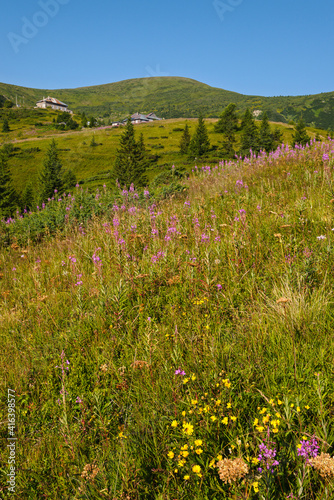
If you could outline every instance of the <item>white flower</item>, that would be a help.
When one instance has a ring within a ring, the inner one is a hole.
[[[324,235],[319,235],[321,236],[317,236],[318,241],[319,240],[322,240],[326,239],[326,236]]]

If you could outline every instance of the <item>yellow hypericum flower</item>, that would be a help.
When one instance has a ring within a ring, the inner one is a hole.
[[[278,418],[281,418],[281,415],[278,413],[277,413],[274,415]]]
[[[185,417],[186,415],[186,411],[182,411],[182,416]]]
[[[300,449],[302,445],[300,443],[299,445],[298,443],[297,448]]]
[[[279,398],[277,402],[278,402],[278,405],[282,405],[283,403]]]
[[[192,381],[195,381],[196,380],[196,376],[194,375],[192,375],[191,378]]]
[[[299,405],[296,409],[297,412],[300,412],[301,411]]]
[[[178,465],[179,467],[183,467],[186,462],[186,460],[182,459],[183,460],[179,460]]]
[[[256,465],[259,463],[259,459],[257,457],[253,457],[255,458],[252,458],[252,462],[255,466]]]
[[[258,482],[253,482],[252,485],[254,489],[254,492],[258,492],[259,490],[258,486]]]
[[[186,444],[182,446],[181,449],[182,450],[187,450],[188,449],[188,445]]]
[[[196,405],[198,404],[198,400],[193,399],[192,401],[191,399],[191,404],[195,406]]]
[[[258,432],[263,432],[264,431],[264,427],[262,426],[257,426],[256,429]]]
[[[189,380],[189,378],[185,378],[183,381],[183,384],[186,384]]]
[[[219,387],[219,383],[218,384],[217,382],[216,387]]]
[[[199,407],[198,412],[200,415],[203,411],[203,408]]]
[[[185,459],[189,454],[189,452],[187,451],[182,451],[181,454]]]
[[[290,407],[293,408],[294,406],[293,402],[291,405],[290,403]]]
[[[257,426],[259,422],[259,421],[256,417],[253,423],[254,426]]]
[[[127,435],[126,437],[122,431],[121,431],[118,436],[119,438],[123,439],[127,439]]]
[[[267,412],[267,408],[262,408],[262,411],[261,409],[260,414],[263,414]]]
[[[269,404],[274,406],[275,404],[274,400],[272,399],[270,399]]]
[[[306,441],[308,438],[305,436],[303,436],[302,439]]]
[[[203,443],[204,442],[200,439],[196,440],[195,441],[195,445],[197,446],[201,446]]]
[[[185,475],[184,478],[184,480],[189,480],[190,478],[190,476],[189,475]]]
[[[174,469],[174,473],[178,473],[178,469]]]
[[[195,450],[196,454],[200,455],[203,451],[201,448],[198,448]]]
[[[224,417],[221,422],[225,425],[229,424],[228,423],[228,417]]]
[[[227,403],[227,407],[229,410],[232,406],[231,403]]]
[[[206,324],[205,329],[209,330],[210,328],[208,324],[207,326]]]
[[[176,428],[178,424],[179,423],[175,420],[174,420],[171,425],[171,427]]]
[[[218,406],[222,405],[221,404],[221,400],[219,399],[217,400],[216,401],[215,405]]]
[[[192,435],[193,433],[193,425],[189,423],[183,423],[183,432],[188,435]]]
[[[307,405],[305,407],[305,409],[309,410],[307,409],[311,408]]]
[[[212,459],[209,464],[210,469],[211,468],[215,466],[215,459]]]
[[[270,415],[268,413],[265,418],[264,416],[262,419],[263,424],[267,424],[268,423],[270,419]]]
[[[205,406],[204,408],[204,412],[207,413],[210,411],[210,407],[209,406]]]
[[[204,392],[204,396],[207,396],[208,395],[207,391],[205,394]]]
[[[274,433],[278,433],[278,429],[277,428],[273,428],[275,429],[272,429],[273,434]]]
[[[195,465],[192,467],[192,471],[197,474],[199,474],[201,471],[201,467],[199,465]]]
[[[222,459],[222,455],[219,454],[217,457],[217,461],[223,460]]]
[[[230,417],[232,421],[236,421],[237,417],[236,416],[232,416]]]
[[[211,416],[210,418],[213,422],[218,419],[217,418],[216,416],[215,416]]]
[[[235,449],[235,445],[232,444],[231,447],[232,451],[233,450]]]

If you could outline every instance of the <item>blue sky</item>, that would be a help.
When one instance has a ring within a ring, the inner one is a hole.
[[[136,0],[107,1],[67,0],[11,0],[2,5],[0,23],[0,81],[28,87],[56,89],[104,84],[126,79],[153,76],[181,76],[195,79],[210,85],[250,95],[298,95],[334,91],[333,49],[334,45],[334,4],[333,0],[200,0]]]

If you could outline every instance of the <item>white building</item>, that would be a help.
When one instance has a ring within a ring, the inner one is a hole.
[[[38,108],[42,108],[44,109],[50,107],[55,110],[63,111],[71,113],[73,113],[74,112],[68,109],[68,105],[62,102],[55,98],[48,96],[47,98],[43,98],[43,99],[37,102],[36,107]]]

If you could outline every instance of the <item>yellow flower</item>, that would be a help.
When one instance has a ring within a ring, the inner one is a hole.
[[[219,454],[217,457],[217,461],[223,460],[222,459],[222,455]]]
[[[183,432],[188,435],[192,435],[193,433],[193,425],[189,423],[183,423]]]
[[[178,424],[179,423],[175,420],[174,420],[171,425],[171,427],[176,428]]]
[[[192,381],[195,381],[196,380],[196,376],[194,375],[192,375],[191,378]]]
[[[195,445],[197,446],[201,446],[203,443],[204,442],[200,439],[196,440],[195,441]]]
[[[267,424],[269,422],[270,416],[268,413],[265,418],[264,416],[262,420],[263,424]]]
[[[195,450],[196,454],[200,455],[203,451],[201,448],[198,448]]]
[[[275,404],[274,400],[272,399],[270,399],[269,404],[274,406]]]
[[[305,407],[305,409],[309,410],[307,409],[311,408],[307,405]]]
[[[277,428],[273,428],[275,429],[272,429],[273,434],[274,433],[278,433],[278,429]]]
[[[303,445],[299,444],[297,446],[298,449],[301,449],[301,446]]]
[[[168,454],[168,458],[173,459],[174,458],[174,454],[171,450]]]
[[[264,431],[264,427],[262,426],[257,426],[256,429],[258,432],[263,432]]]
[[[258,482],[253,482],[252,485],[254,489],[254,492],[258,492],[259,490],[258,486]]]
[[[253,423],[254,426],[257,426],[259,422],[259,421],[256,417]]]
[[[255,466],[256,465],[259,463],[259,459],[257,457],[253,457],[255,458],[252,458],[252,462]]]
[[[303,436],[302,439],[306,441],[308,438],[305,436]]]
[[[221,422],[225,425],[228,425],[228,417],[224,417]]]
[[[260,414],[263,414],[267,412],[267,408],[262,408],[262,411],[261,409]]]
[[[294,406],[293,402],[290,406],[292,409]]]
[[[274,415],[278,418],[279,418],[282,416],[278,413],[277,413]]]
[[[123,439],[127,439],[127,435],[126,437],[122,431],[121,431],[118,436],[119,438]]]
[[[278,402],[278,405],[282,405],[283,403],[279,398],[277,402]]]
[[[187,450],[188,449],[188,445],[186,444],[182,446],[181,449],[182,450]]]
[[[199,474],[201,471],[201,467],[199,465],[195,465],[192,467],[192,471],[197,474]]]
[[[182,454],[181,455],[185,458],[189,455],[189,452],[188,451],[184,451],[180,453]]]
[[[229,410],[232,406],[231,403],[227,403],[227,407]]]
[[[217,382],[216,387],[219,387],[219,383],[218,384]]]
[[[211,468],[215,466],[215,459],[212,459],[209,464],[210,469]]]
[[[186,412],[184,411],[182,411],[182,416],[185,417],[186,416]]]
[[[183,384],[186,384],[189,380],[189,378],[185,378],[183,381]]]
[[[232,416],[230,417],[232,421],[234,421],[238,418],[236,416]]]
[[[185,475],[184,478],[184,480],[189,480],[190,478],[190,476],[189,475]]]
[[[204,412],[207,413],[210,411],[210,407],[209,406],[205,406],[204,408]]]
[[[210,328],[208,324],[207,326],[206,324],[205,329],[209,330]]]
[[[174,473],[178,473],[178,469],[174,469]]]
[[[299,413],[301,411],[299,405],[296,409],[297,412]]]
[[[221,402],[221,401],[222,400],[218,399],[215,404],[216,406],[220,406]]]
[[[183,460],[179,460],[178,465],[179,467],[183,467],[186,462],[186,460],[182,459]]]
[[[198,404],[198,400],[193,400],[195,399],[191,400],[192,405],[197,405]]]
[[[210,418],[213,422],[218,419],[215,417],[217,416],[211,416]]]

